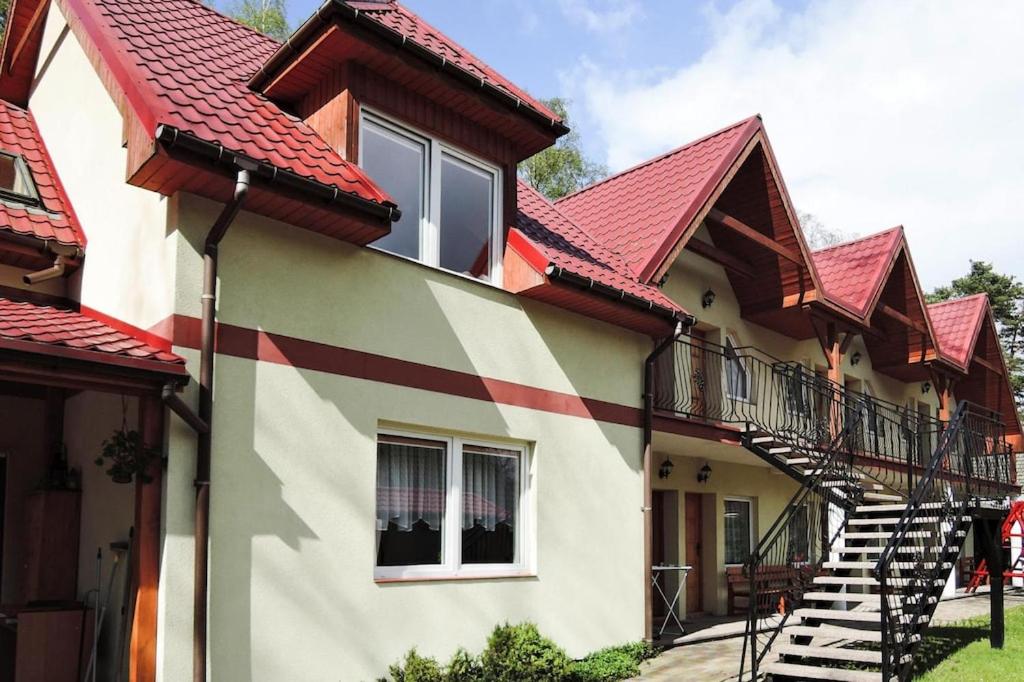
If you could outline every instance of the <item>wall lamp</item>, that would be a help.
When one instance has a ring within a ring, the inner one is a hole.
[[[660,466],[658,471],[658,475],[660,479],[667,479],[671,474],[674,468],[673,462],[667,457]]]
[[[712,472],[712,469],[708,463],[705,463],[702,468],[698,471],[697,478],[698,483],[705,484],[709,481],[710,476]]]
[[[921,386],[922,394],[926,394],[930,392],[931,388],[931,386],[930,382],[925,381]]]
[[[858,365],[862,358],[862,354],[858,351],[857,351],[852,354],[851,359],[851,366],[855,366]]]
[[[712,289],[708,289],[703,295],[701,300],[701,304],[703,308],[707,308],[711,306],[714,302],[716,295]]]

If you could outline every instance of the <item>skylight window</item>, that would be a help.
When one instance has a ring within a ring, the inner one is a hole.
[[[0,151],[0,197],[10,198],[27,203],[38,203],[36,192],[28,169],[21,157]]]

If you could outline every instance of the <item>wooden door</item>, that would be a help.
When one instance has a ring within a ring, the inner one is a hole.
[[[685,593],[687,615],[703,611],[702,576],[702,500],[700,494],[686,493],[685,498],[685,563],[692,567],[686,579]]]

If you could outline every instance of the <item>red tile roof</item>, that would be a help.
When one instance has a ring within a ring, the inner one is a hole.
[[[517,184],[518,210],[516,224],[520,232],[541,255],[551,264],[629,294],[670,311],[683,312],[682,308],[657,288],[639,282],[631,272],[627,263],[621,256],[600,244],[529,185],[521,181]]]
[[[987,295],[983,293],[961,298],[927,305],[928,313],[932,323],[940,353],[957,364],[966,369],[969,363],[988,304]]]
[[[247,87],[247,80],[279,46],[278,42],[238,23],[193,0],[62,0],[64,6],[77,16],[102,55],[148,135],[153,136],[159,125],[167,125],[234,152],[294,173],[372,202],[383,203],[391,200],[361,169],[341,158],[308,124]]]
[[[752,136],[762,128],[760,117],[754,116],[682,147],[599,182],[556,202],[557,207],[601,243],[622,255],[632,272],[639,276],[652,261],[657,259],[665,242],[672,237],[678,225],[687,224],[696,216]]]
[[[184,374],[184,360],[175,354],[152,347],[139,339],[79,312],[0,298],[0,346],[50,355],[72,355],[77,359],[161,371],[176,374]]]
[[[862,318],[868,314],[868,308],[882,285],[886,274],[899,246],[903,240],[903,228],[900,226],[859,239],[817,251],[812,253],[812,260],[822,284],[826,298]]]
[[[35,206],[22,203],[14,199],[0,198],[0,230],[74,246],[84,247],[86,240],[57,175],[32,116],[29,112],[0,100],[0,151],[20,156],[24,161],[38,195],[39,205]]]
[[[415,43],[518,99],[537,112],[554,121],[562,121],[558,115],[493,69],[466,49],[395,0],[348,0],[346,4]]]

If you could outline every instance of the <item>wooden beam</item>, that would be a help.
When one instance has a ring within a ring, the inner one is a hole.
[[[30,20],[12,54],[8,68],[8,74],[13,73],[14,68],[32,35],[38,27],[45,16],[50,3],[46,2],[39,2]],[[8,25],[13,17],[8,13],[7,19]]]
[[[754,272],[753,267],[745,261],[722,249],[695,238],[691,238],[687,243],[685,248],[694,253],[721,266],[737,275],[747,278],[754,278]]]
[[[840,353],[844,355],[846,354],[856,335],[848,331],[845,334],[842,342],[840,348]]]
[[[885,316],[898,322],[928,337],[929,333],[927,326],[920,322],[913,320],[903,313],[895,309],[883,302],[879,302],[876,308],[876,310]]]
[[[157,624],[158,594],[160,569],[160,535],[163,462],[161,457],[150,463],[147,473],[149,481],[136,480],[135,485],[134,543],[131,579],[133,601],[131,635],[129,653],[129,682],[156,682]],[[139,428],[146,446],[158,448],[162,453],[165,412],[162,402],[154,396],[146,396],[140,400],[139,415]]]
[[[972,358],[972,362],[977,364],[995,374],[1001,376],[1003,375],[1002,368],[980,356],[976,355]]]
[[[804,262],[799,253],[779,243],[770,237],[762,233],[739,220],[714,208],[708,212],[708,218],[721,225],[733,231],[787,259],[799,267],[804,267]]]

